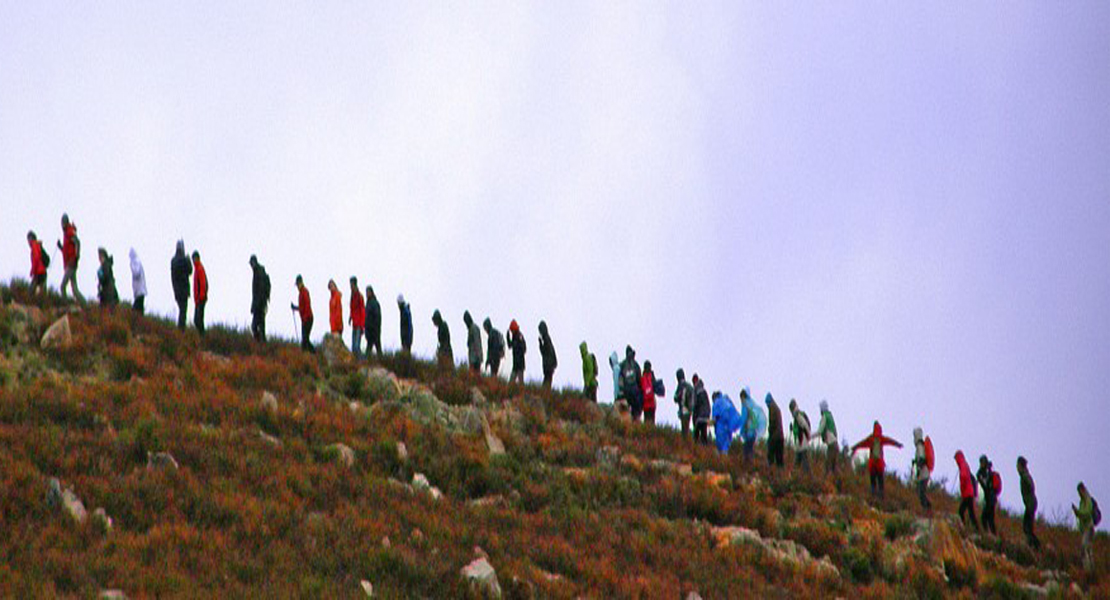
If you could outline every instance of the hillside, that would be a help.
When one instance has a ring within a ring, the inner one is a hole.
[[[1044,550],[1034,554],[1023,542],[1020,519],[999,515],[1000,540],[963,532],[955,517],[956,500],[934,487],[932,519],[921,512],[911,491],[892,478],[882,501],[869,498],[866,476],[845,470],[833,478],[822,471],[769,470],[761,446],[753,465],[681,439],[675,430],[629,424],[607,406],[593,405],[570,390],[551,393],[395,355],[356,365],[344,352],[326,346],[312,356],[286,341],[256,344],[246,333],[213,327],[202,341],[194,331],[178,332],[167,320],[137,316],[124,306],[112,312],[67,306],[54,296],[32,300],[21,283],[0,288],[0,476],[0,597],[94,596],[113,589],[130,596],[365,597],[369,585],[375,597],[467,597],[497,592],[506,597],[775,597],[1110,596],[1110,544],[1103,533],[1096,538],[1096,572],[1079,570],[1079,540],[1074,531],[1038,523]],[[60,318],[68,321],[71,337],[43,345],[43,333]]]

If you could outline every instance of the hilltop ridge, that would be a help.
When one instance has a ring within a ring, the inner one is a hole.
[[[1019,519],[999,514],[999,539],[967,532],[958,524],[955,499],[934,485],[932,515],[922,513],[911,490],[891,476],[883,500],[868,496],[866,476],[844,468],[838,475],[767,466],[762,442],[752,463],[685,440],[671,428],[631,424],[609,406],[593,404],[572,389],[552,392],[400,355],[355,362],[341,343],[325,342],[317,354],[304,353],[290,341],[255,342],[248,333],[212,326],[205,338],[121,306],[113,310],[68,305],[55,295],[32,299],[23,283],[0,286],[0,471],[4,481],[0,503],[0,596],[94,596],[111,590],[132,597],[188,595],[374,597],[779,597],[1110,596],[1108,536],[1097,535],[1094,572],[1079,569],[1079,539],[1075,531],[1038,522],[1043,551],[1034,552],[1024,544]]]

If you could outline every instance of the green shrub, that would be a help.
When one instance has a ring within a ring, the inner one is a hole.
[[[842,565],[851,575],[853,581],[863,584],[870,584],[874,578],[876,569],[872,558],[866,553],[857,548],[849,548],[841,554]]]
[[[887,518],[884,524],[884,535],[889,541],[894,541],[901,537],[911,534],[914,529],[914,520],[912,516],[900,513]]]

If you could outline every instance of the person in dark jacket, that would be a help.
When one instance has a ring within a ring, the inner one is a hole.
[[[100,265],[97,272],[98,284],[98,301],[103,306],[111,308],[118,304],[119,299],[114,277],[113,266],[113,259],[104,248],[98,248],[98,256]]]
[[[186,254],[185,247],[183,240],[178,240],[175,254],[171,261],[171,278],[173,286],[175,300],[179,310],[177,324],[178,330],[184,330],[186,326],[187,308],[190,295],[190,277],[193,273],[193,268],[189,258]]]
[[[463,320],[467,330],[467,355],[469,368],[476,373],[480,373],[483,361],[483,352],[481,336],[481,331],[468,310],[464,312]]]
[[[543,386],[547,389],[551,389],[553,380],[553,375],[557,367],[558,362],[555,349],[549,334],[546,322],[541,320],[539,324],[539,346],[541,354],[544,379],[543,380]]]
[[[1034,531],[1034,527],[1038,502],[1036,495],[1034,481],[1028,469],[1027,459],[1023,456],[1019,456],[1017,460],[1017,468],[1020,478],[1021,493],[1024,507],[1023,522],[1023,528],[1028,544],[1035,550],[1039,550],[1041,545]]]
[[[258,261],[256,256],[252,255],[249,261],[252,271],[252,298],[251,309],[252,319],[251,328],[252,334],[257,341],[264,342],[266,338],[265,329],[265,322],[270,296],[270,280],[265,269]]]
[[[403,296],[399,294],[397,300],[400,316],[400,333],[402,348],[402,352],[407,355],[411,354],[411,350],[413,341],[413,324],[410,304],[406,302]]]
[[[450,334],[448,325],[441,315],[438,309],[433,312],[432,321],[437,328],[438,345],[437,348],[437,360],[442,367],[449,367],[453,366],[453,353],[451,345]]]
[[[694,407],[693,411],[694,425],[694,441],[700,443],[708,445],[708,428],[711,417],[712,406],[709,395],[704,386],[704,382],[700,379],[699,375],[695,374],[692,379],[693,383],[694,397]]]
[[[44,259],[45,253],[42,243],[38,240],[36,235],[33,231],[29,231],[27,235],[27,240],[30,248],[31,264],[31,270],[30,274],[32,287],[31,290],[32,295],[40,295],[45,293],[47,276],[47,265]]]
[[[348,321],[352,328],[352,353],[356,359],[361,358],[361,341],[365,331],[366,321],[366,307],[365,300],[358,285],[357,277],[353,276],[350,279],[351,293],[349,303],[349,314]]]
[[[521,332],[518,324],[516,320],[512,320],[508,329],[508,345],[512,352],[513,362],[509,382],[523,383],[524,379],[526,347],[526,343],[525,338]]]
[[[199,334],[203,337],[205,333],[205,324],[204,319],[205,309],[208,297],[208,281],[206,275],[206,271],[201,261],[199,252],[193,251],[192,256],[194,275],[193,280],[195,313],[194,316],[194,324]]]
[[[782,416],[781,412],[771,393],[767,393],[765,400],[767,406],[768,422],[768,439],[767,443],[769,464],[775,466],[784,467],[784,460],[783,456],[785,439],[784,434]]]
[[[298,290],[298,304],[291,304],[291,310],[299,312],[301,323],[302,340],[301,345],[302,349],[309,352],[314,352],[314,348],[310,341],[310,336],[314,321],[314,317],[311,305],[310,295],[308,289],[304,284],[303,279],[301,275],[297,275],[295,282]]]
[[[984,495],[984,504],[980,518],[983,529],[987,532],[997,535],[997,530],[995,522],[995,512],[999,490],[995,490],[993,465],[988,459],[986,455],[980,455],[979,468],[976,474],[976,479]]]
[[[365,335],[367,342],[366,353],[368,357],[375,349],[379,357],[383,354],[381,342],[382,318],[381,306],[371,285],[367,285],[365,296]]]
[[[686,381],[684,370],[680,367],[676,372],[677,383],[674,397],[674,401],[678,408],[678,414],[681,425],[681,434],[684,439],[689,435],[690,420],[692,415],[694,402],[694,393],[693,388],[690,383]]]
[[[487,338],[487,344],[486,363],[490,370],[490,374],[494,377],[498,376],[500,364],[505,354],[505,339],[501,332],[492,327],[491,319],[487,317],[483,323],[483,329],[485,330]]]
[[[643,409],[643,397],[641,393],[640,383],[642,376],[641,369],[635,358],[635,351],[630,345],[626,347],[626,358],[621,364],[620,376],[621,388],[621,395],[629,404],[631,420],[636,423],[641,420]]]

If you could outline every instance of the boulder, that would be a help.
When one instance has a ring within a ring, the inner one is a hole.
[[[87,518],[87,512],[82,502],[79,498],[71,489],[63,487],[60,481],[56,478],[50,478],[46,494],[46,502],[49,507],[54,508],[60,508],[64,513],[68,515],[79,525],[83,525]]]
[[[471,586],[480,596],[490,598],[500,598],[502,592],[494,569],[487,559],[480,557],[461,569],[462,576],[469,582]]]
[[[367,580],[360,580],[360,586],[363,591],[367,597],[373,597],[373,585]]]
[[[398,441],[396,445],[397,449],[397,455],[398,459],[402,462],[407,462],[409,458],[409,455],[406,444],[404,442]]]
[[[111,517],[107,515],[105,509],[101,507],[95,510],[92,515],[92,523],[95,528],[103,534],[107,534],[111,532],[113,528],[113,521]]]
[[[109,590],[102,590],[98,595],[98,600],[127,600],[126,594],[122,590],[114,589]]]
[[[436,487],[431,485],[424,474],[420,473],[416,473],[413,475],[412,486],[415,490],[427,492],[434,500],[440,500],[442,497],[442,492]]]
[[[348,446],[341,443],[334,443],[327,447],[328,451],[336,454],[336,460],[345,467],[350,468],[354,466],[355,460],[355,452]]]
[[[44,349],[65,348],[72,344],[72,333],[69,322],[68,315],[65,315],[51,325],[46,331],[41,340],[41,347]]]
[[[821,573],[830,578],[840,578],[840,572],[827,556],[819,560],[813,558],[805,547],[790,540],[764,538],[756,531],[742,527],[732,526],[715,528],[710,531],[718,547],[741,543],[753,545],[781,562],[797,566],[811,564]]]
[[[276,412],[278,409],[278,401],[275,395],[268,391],[264,391],[260,403],[261,407],[265,410],[272,412]]]
[[[482,429],[490,456],[497,456],[505,454],[506,451],[502,440],[493,433],[492,429],[487,420],[483,416],[482,423]]]
[[[267,444],[276,448],[280,448],[282,446],[282,442],[276,437],[266,433],[260,429],[258,432],[260,439]]]
[[[395,401],[400,398],[401,392],[399,383],[395,375],[386,369],[381,367],[372,367],[367,369],[363,372],[366,379],[368,395],[376,401]]]
[[[178,470],[179,465],[175,458],[169,452],[164,452],[152,453],[148,451],[147,456],[147,470],[156,470],[169,469],[174,471]]]
[[[327,333],[324,337],[322,345],[322,352],[326,363],[328,367],[353,364],[354,358],[350,351],[345,345],[343,339],[338,335],[331,333]]]

